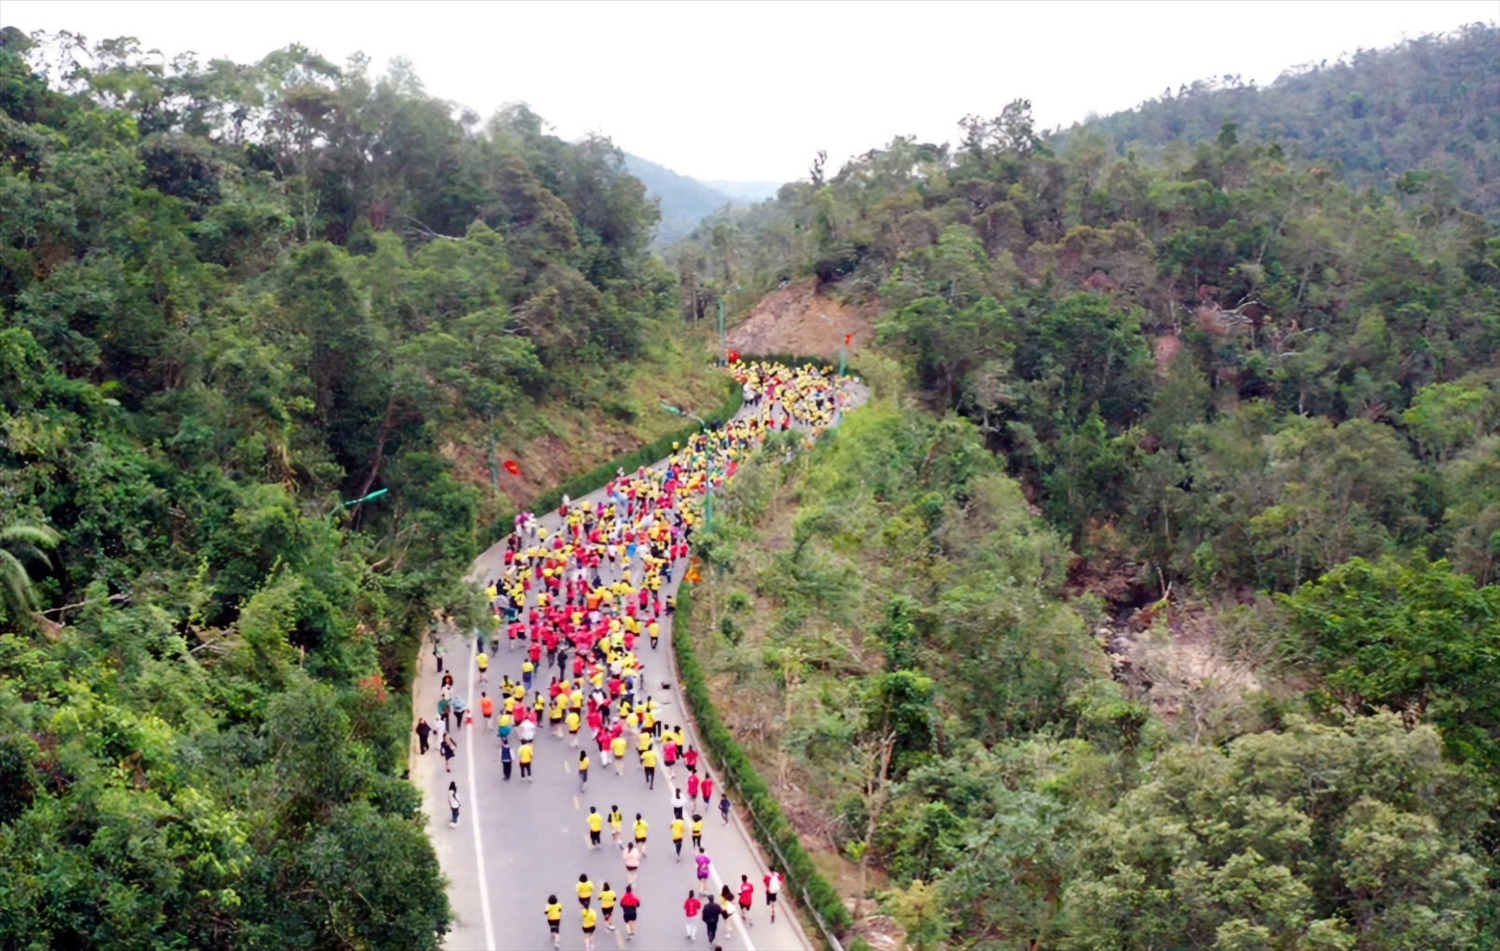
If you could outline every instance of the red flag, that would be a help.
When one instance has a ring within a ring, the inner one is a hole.
[[[728,362],[731,364],[735,364],[740,362],[740,353],[736,350],[730,350],[728,353]]]
[[[507,460],[502,464],[506,471],[515,476],[519,476],[520,472],[520,466],[513,460]]]
[[[845,335],[845,346],[847,347],[852,345],[853,334],[850,333]]]

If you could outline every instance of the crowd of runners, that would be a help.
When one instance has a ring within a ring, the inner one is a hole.
[[[479,697],[474,704],[456,690],[438,641],[433,644],[441,683],[436,721],[416,726],[423,754],[434,736],[448,772],[457,753],[454,733],[467,727],[493,734],[505,781],[532,782],[537,761],[560,757],[573,766],[581,801],[608,776],[604,797],[587,808],[585,849],[611,848],[620,852],[621,876],[596,884],[586,872],[559,892],[576,896],[586,951],[593,949],[598,926],[615,932],[617,915],[627,939],[633,939],[644,899],[635,890],[637,871],[646,859],[653,821],[667,828],[671,860],[683,864],[685,933],[696,940],[700,923],[711,946],[738,921],[751,927],[757,888],[771,922],[784,881],[781,873],[722,875],[717,893],[709,881],[715,870],[705,838],[705,817],[717,813],[719,827],[731,823],[732,804],[676,716],[652,691],[653,680],[667,698],[669,666],[659,650],[676,608],[675,583],[690,564],[692,538],[704,523],[706,495],[735,473],[739,459],[772,432],[797,427],[815,436],[835,422],[847,396],[827,368],[738,362],[730,368],[745,389],[746,408],[727,425],[697,432],[658,466],[618,474],[593,503],[563,500],[552,531],[530,512],[519,515],[504,552],[504,571],[486,587],[493,613],[491,631],[475,631]],[[670,791],[670,819],[655,806],[635,809],[618,805],[654,790],[659,782]],[[556,890],[547,896],[543,914],[556,947],[565,912]],[[449,782],[450,826],[459,822],[458,785]],[[675,904],[679,899],[653,895],[650,901]]]

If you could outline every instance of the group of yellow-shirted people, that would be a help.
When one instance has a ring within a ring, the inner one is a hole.
[[[512,763],[518,764],[520,781],[532,781],[539,736],[550,729],[554,740],[575,751],[579,793],[586,793],[594,770],[624,775],[632,755],[645,790],[654,790],[658,774],[670,786],[672,815],[668,828],[677,862],[688,838],[695,880],[682,907],[690,940],[702,922],[711,947],[734,911],[749,925],[755,885],[743,874],[737,891],[725,883],[716,895],[708,884],[711,862],[703,842],[703,815],[714,810],[715,781],[701,752],[688,743],[684,727],[666,722],[667,703],[653,698],[646,677],[651,656],[675,610],[674,579],[691,564],[691,539],[703,523],[706,494],[736,473],[740,459],[770,433],[797,427],[815,437],[835,422],[848,397],[828,367],[735,362],[729,368],[744,388],[745,409],[728,424],[696,433],[658,466],[618,473],[594,502],[562,500],[557,527],[550,530],[533,513],[521,513],[506,546],[503,571],[487,588],[494,614],[488,642],[481,631],[476,655],[482,692],[477,711],[498,739],[504,782],[512,779]],[[592,805],[587,816],[587,848],[601,848],[605,825],[621,854],[627,883],[621,892],[605,882],[597,888],[585,873],[574,883],[586,951],[592,949],[599,920],[612,932],[617,910],[628,938],[633,938],[642,900],[635,890],[636,872],[646,854],[649,820],[612,804],[604,811]],[[491,686],[487,649],[522,652],[519,681],[505,673]],[[764,900],[773,921],[783,878],[775,871],[761,878]],[[564,911],[555,893],[548,896],[543,912],[556,947]],[[731,804],[721,787],[717,806],[723,825],[730,821]]]

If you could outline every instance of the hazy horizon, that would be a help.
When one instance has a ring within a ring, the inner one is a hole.
[[[1052,128],[1115,112],[1195,80],[1236,74],[1263,87],[1291,68],[1495,18],[1495,4],[1468,0],[1403,4],[1300,3],[1295,28],[1264,14],[1265,4],[1227,2],[1195,7],[1191,23],[1163,15],[1181,5],[895,3],[863,5],[856,21],[845,4],[568,4],[544,4],[366,3],[353,21],[345,3],[227,2],[192,8],[209,16],[184,17],[177,3],[10,0],[0,10],[0,23],[27,31],[68,29],[94,40],[129,35],[169,59],[182,52],[246,62],[297,41],[342,64],[353,52],[365,52],[379,72],[396,56],[408,58],[430,93],[487,115],[507,102],[525,101],[564,138],[603,133],[624,150],[704,182],[786,181],[803,177],[815,152],[826,149],[831,167],[903,133],[931,141],[952,141],[963,114],[995,115],[1014,98],[1029,98],[1039,127]],[[972,52],[941,43],[912,47],[913,33],[946,31],[971,38]],[[1238,40],[1227,49],[1215,38],[1227,30]]]

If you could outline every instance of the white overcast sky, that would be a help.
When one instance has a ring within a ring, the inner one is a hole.
[[[614,3],[348,2],[95,2],[91,0],[3,0],[0,22],[28,31],[69,29],[93,40],[129,34],[170,57],[183,51],[250,62],[289,42],[301,42],[337,62],[361,50],[379,66],[397,54],[409,57],[430,92],[487,114],[506,102],[526,101],[566,139],[597,131],[636,154],[697,178],[780,181],[803,177],[816,150],[827,149],[831,166],[903,133],[938,142],[956,138],[956,121],[969,112],[993,117],[1014,97],[1030,98],[1038,124],[1047,128],[1126,108],[1194,79],[1233,73],[1266,85],[1288,67],[1497,17],[1497,2],[1066,2]]]

